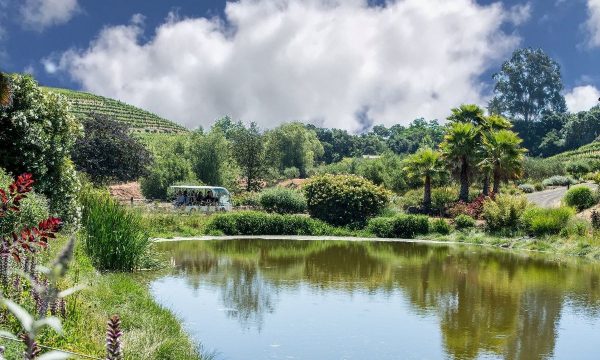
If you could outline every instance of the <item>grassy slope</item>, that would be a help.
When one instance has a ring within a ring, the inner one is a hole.
[[[116,100],[88,93],[56,88],[45,88],[46,90],[60,94],[66,97],[70,104],[73,113],[78,117],[85,117],[92,112],[108,115],[124,123],[137,130],[152,132],[164,132],[173,133],[188,132],[185,128],[173,122],[160,117],[150,112]]]
[[[554,159],[567,161],[580,160],[600,160],[600,142],[593,142],[577,149],[569,151],[564,152],[556,155],[547,159]]]
[[[148,289],[148,284],[143,274],[110,273],[101,275],[93,269],[89,260],[80,247],[77,247],[75,257],[66,279],[65,287],[76,283],[86,285],[85,289],[71,296],[68,302],[68,313],[67,320],[63,322],[63,336],[47,332],[40,339],[41,344],[103,358],[105,354],[104,343],[106,322],[111,314],[119,314],[122,320],[122,324],[125,359],[138,360],[154,359],[171,360],[196,359],[200,358],[197,348],[182,328],[178,320],[171,312],[155,303]],[[7,350],[7,358],[17,358],[22,350],[12,345]],[[52,252],[58,252],[67,239],[61,237],[52,247]]]

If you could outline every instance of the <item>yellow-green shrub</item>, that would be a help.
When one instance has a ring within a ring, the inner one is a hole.
[[[482,217],[486,222],[487,229],[491,231],[512,230],[516,230],[520,224],[520,218],[526,210],[528,205],[527,199],[523,196],[515,196],[500,194],[494,200],[489,199],[484,202],[484,205]]]

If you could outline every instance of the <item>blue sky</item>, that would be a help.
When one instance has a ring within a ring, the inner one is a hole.
[[[0,0],[0,69],[11,72],[31,72],[44,85],[86,90],[118,98],[149,109],[191,127],[208,125],[217,117],[227,114],[268,127],[284,121],[297,120],[358,131],[377,123],[405,123],[416,117],[441,118],[455,102],[486,103],[492,86],[491,76],[516,47],[540,47],[561,64],[568,103],[574,111],[587,108],[600,89],[600,0],[445,0],[402,0],[389,2],[358,0],[244,0],[227,4],[222,0]]]

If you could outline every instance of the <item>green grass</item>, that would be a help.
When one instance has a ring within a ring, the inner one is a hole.
[[[120,101],[88,93],[65,89],[53,88],[43,88],[46,90],[65,96],[71,107],[71,111],[77,118],[86,118],[90,112],[106,115],[126,124],[136,130],[144,132],[175,133],[187,132],[186,128],[171,121],[160,117],[155,114]]]

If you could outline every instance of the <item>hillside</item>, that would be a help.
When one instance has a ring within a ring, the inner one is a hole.
[[[549,158],[549,159],[553,159],[565,161],[580,160],[587,160],[600,161],[600,141],[596,141],[591,143],[574,150],[568,151],[561,153]]]
[[[48,91],[60,94],[66,97],[71,106],[72,111],[78,118],[84,118],[91,113],[96,113],[109,116],[128,125],[134,130],[141,132],[177,133],[186,132],[186,128],[173,122],[160,117],[152,113],[120,101],[88,93],[56,88],[43,88]]]

